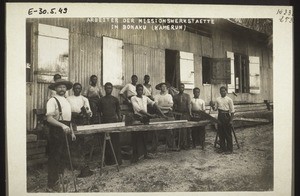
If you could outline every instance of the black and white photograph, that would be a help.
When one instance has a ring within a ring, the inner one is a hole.
[[[289,120],[291,108],[282,106],[291,94],[290,79],[292,75],[292,28],[293,18],[292,7],[274,6],[262,7],[258,15],[253,7],[230,6],[226,9],[218,7],[185,6],[173,7],[169,5],[143,5],[127,8],[135,14],[119,14],[122,4],[111,9],[102,4],[88,5],[88,10],[78,5],[62,4],[36,4],[24,5],[24,14],[20,20],[22,31],[12,33],[8,38],[20,37],[22,47],[15,51],[8,48],[8,58],[19,63],[6,74],[17,80],[20,74],[22,79],[11,82],[12,86],[22,85],[22,91],[8,98],[14,109],[14,101],[20,100],[22,118],[12,122],[20,125],[18,130],[10,130],[18,136],[8,134],[7,141],[12,151],[20,153],[19,162],[13,158],[8,158],[8,165],[18,165],[22,171],[22,183],[24,194],[39,193],[160,193],[190,194],[195,193],[242,193],[288,195],[291,191],[291,154],[292,126]],[[278,33],[286,25],[286,40],[282,41]],[[14,168],[9,167],[10,183],[15,183],[16,174],[10,174]],[[13,14],[17,4],[11,4],[9,8],[15,19],[17,14]],[[74,14],[74,7],[83,12]],[[286,50],[277,43],[286,43]],[[279,86],[277,80],[286,80]],[[286,62],[286,71],[281,62]],[[17,57],[20,50],[22,58]],[[208,9],[217,14],[208,13]],[[284,95],[278,95],[279,89]],[[283,188],[285,183],[289,188]]]

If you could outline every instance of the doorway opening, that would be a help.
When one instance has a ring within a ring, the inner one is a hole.
[[[180,77],[179,58],[179,51],[166,49],[165,54],[165,74],[166,82],[169,82],[172,87],[178,88],[180,83]]]

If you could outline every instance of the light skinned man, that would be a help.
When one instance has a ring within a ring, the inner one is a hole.
[[[168,92],[167,84],[165,83],[160,83],[159,90],[160,88],[160,93],[154,96],[154,100],[155,102],[161,110],[169,119],[173,119],[175,120],[172,113],[171,113],[173,106],[173,98]],[[166,134],[167,145],[169,149],[175,150],[175,145],[174,130],[166,130],[168,131],[163,131],[167,133]],[[156,135],[156,140],[154,140],[153,144],[158,143],[157,138],[157,137]]]
[[[57,184],[59,177],[59,175],[63,181],[64,168],[66,167],[64,160],[67,155],[67,152],[65,134],[71,134],[73,142],[77,138],[70,126],[71,120],[71,107],[65,96],[66,91],[72,88],[72,83],[68,81],[62,79],[58,79],[54,84],[49,85],[49,89],[56,91],[56,95],[48,100],[46,108],[46,113],[47,121],[49,124],[49,141],[48,145],[49,149],[48,164],[48,188],[54,189]]]

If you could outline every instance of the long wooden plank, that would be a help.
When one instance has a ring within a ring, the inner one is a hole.
[[[241,121],[256,122],[269,122],[269,120],[260,118],[235,118],[232,120],[237,121]]]
[[[174,123],[184,123],[189,121],[185,120],[176,120],[174,121],[164,121],[150,122],[149,125],[163,124]]]
[[[193,122],[191,121],[179,123],[167,123],[163,124],[163,123],[151,125],[142,125],[130,126],[114,127],[104,128],[85,130],[81,130],[79,125],[78,127],[80,128],[74,133],[77,135],[85,135],[101,133],[121,132],[125,132],[142,131],[153,131],[157,130],[174,129],[187,128],[191,127],[204,126],[210,123],[212,123],[208,120],[203,120],[205,121]]]
[[[90,125],[77,126],[77,131],[91,130],[95,129],[110,128],[115,128],[125,126],[125,122],[119,122],[117,123],[98,124]]]

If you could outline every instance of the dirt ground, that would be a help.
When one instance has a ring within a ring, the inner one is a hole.
[[[216,153],[213,145],[216,132],[212,130],[208,130],[206,134],[206,147],[203,151],[199,145],[196,149],[182,150],[178,152],[172,151],[168,151],[165,153],[163,144],[159,147],[158,152],[154,154],[154,159],[140,160],[135,164],[131,164],[126,160],[123,162],[118,173],[115,167],[106,167],[101,176],[98,162],[91,167],[95,174],[85,178],[77,178],[77,188],[79,192],[189,192],[194,191],[198,192],[207,191],[269,191],[273,190],[273,123],[245,128],[237,128],[235,131],[241,148],[237,150],[237,146],[234,142],[234,153],[229,155]],[[28,169],[27,178],[27,188],[28,192],[46,192],[47,174],[46,166],[35,168]],[[68,192],[74,192],[74,187],[70,170],[66,170],[66,174],[68,183]],[[77,176],[79,171],[75,171]]]

